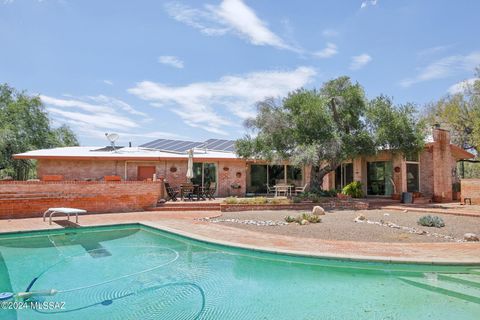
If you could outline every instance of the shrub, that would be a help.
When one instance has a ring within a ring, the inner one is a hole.
[[[425,215],[427,216],[424,216],[420,217],[417,223],[420,225],[428,227],[435,227],[440,228],[445,226],[443,219],[437,216]]]
[[[308,213],[304,213],[300,215],[299,215],[296,217],[290,216],[286,216],[284,219],[285,221],[289,223],[294,222],[301,224],[301,221],[306,220],[311,223],[319,223],[321,222],[321,218],[319,216],[310,214]]]
[[[357,181],[354,181],[349,184],[345,186],[342,190],[342,194],[350,196],[353,198],[360,198],[364,196],[363,193],[362,186],[361,182]]]
[[[293,203],[300,203],[302,200],[302,198],[298,196],[296,196],[292,198]]]
[[[237,197],[229,197],[227,198],[223,201],[227,204],[238,204],[238,202],[239,202]]]
[[[291,202],[288,198],[284,197],[274,197],[276,198],[269,199],[269,203],[274,204],[290,204]]]
[[[319,223],[321,222],[321,218],[317,215],[307,214],[309,213],[305,213],[301,215],[301,220],[306,220],[310,222],[311,223]]]
[[[296,221],[296,218],[292,216],[287,216],[283,219],[288,223],[291,223]]]
[[[321,190],[319,191],[319,195],[325,197],[335,197],[337,195],[338,191],[335,189],[331,189],[329,190]]]
[[[266,204],[267,202],[267,198],[265,197],[256,197],[252,198],[248,198],[239,200],[239,203],[242,204],[259,205]]]

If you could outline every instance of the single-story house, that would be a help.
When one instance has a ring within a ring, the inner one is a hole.
[[[186,176],[188,157],[187,150],[194,149],[194,183],[202,185],[212,182],[216,183],[218,196],[261,194],[266,192],[267,185],[272,186],[279,183],[286,183],[302,186],[308,183],[310,178],[310,171],[308,167],[297,167],[287,163],[279,164],[270,164],[264,161],[241,159],[234,153],[234,141],[213,139],[201,142],[158,139],[137,147],[71,147],[37,150],[15,155],[15,159],[34,159],[38,161],[37,174],[39,178],[54,175],[62,176],[66,180],[100,180],[107,176],[119,176],[124,180],[146,180],[155,177],[164,179],[175,187],[187,181]],[[408,158],[388,150],[380,151],[377,155],[360,157],[345,162],[335,171],[324,177],[323,189],[339,189],[353,181],[361,181],[364,188],[364,193],[370,196],[390,197],[406,191],[420,193],[437,201],[451,201],[453,196],[452,185],[456,179],[456,161],[473,158],[474,155],[450,143],[450,135],[448,131],[435,128],[423,151],[416,156]]]

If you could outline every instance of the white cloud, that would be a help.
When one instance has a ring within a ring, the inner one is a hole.
[[[295,51],[300,50],[288,44],[280,37],[270,30],[265,22],[258,17],[254,11],[241,0],[224,0],[217,6],[207,5],[202,9],[197,9],[186,6],[177,2],[169,3],[165,6],[167,13],[172,17],[178,21],[186,24],[199,30],[203,33],[209,35],[222,35],[231,32],[245,39],[254,45],[263,46],[272,46],[277,48]]]
[[[102,128],[115,128],[115,129],[127,127],[130,128],[138,127],[138,125],[133,121],[127,118],[120,116],[116,116],[109,114],[89,114],[81,112],[75,111],[66,111],[56,108],[50,107],[46,109],[51,113],[61,116],[63,118],[70,119],[89,124]]]
[[[115,84],[110,80],[103,80],[104,83],[108,85],[112,86]]]
[[[300,67],[290,71],[263,71],[234,76],[225,76],[214,82],[197,82],[182,86],[169,86],[165,84],[145,81],[139,83],[127,91],[140,98],[149,101],[152,106],[168,108],[179,116],[187,125],[200,128],[216,134],[226,134],[225,127],[238,126],[241,120],[255,115],[255,103],[267,97],[275,97],[284,96],[289,92],[303,86],[312,81],[316,73],[314,69],[309,67]]]
[[[365,0],[363,1],[362,1],[361,5],[361,9],[363,9],[369,6],[375,6],[378,2],[378,0]]]
[[[165,9],[170,16],[176,20],[201,31],[203,33],[210,36],[221,35],[226,34],[229,30],[229,28],[222,24],[217,17],[207,10],[201,9],[196,9],[182,4],[178,2],[170,2],[165,5]]]
[[[448,93],[454,95],[452,94],[462,93],[468,90],[469,87],[473,86],[475,82],[480,80],[480,78],[469,78],[471,79],[464,80],[457,83],[449,87],[448,92]]]
[[[99,137],[105,132],[112,131],[117,131],[128,129],[137,129],[141,126],[136,122],[143,122],[151,119],[144,113],[139,111],[123,101],[115,98],[102,95],[77,98],[70,96],[66,98],[57,98],[44,95],[40,95],[41,100],[45,104],[55,123],[65,123],[70,125],[73,130],[82,134],[82,136]]]
[[[368,64],[370,61],[371,63],[372,58],[370,55],[366,54],[360,54],[362,55],[354,56],[352,57],[352,61],[350,65],[350,69],[353,70],[358,70],[362,68]]]
[[[414,84],[427,81],[446,78],[465,71],[473,71],[475,67],[480,64],[480,52],[473,52],[467,55],[455,55],[442,58],[431,63],[424,68],[414,77],[405,79],[400,82],[400,85],[404,87],[408,87]]]
[[[161,56],[158,58],[158,62],[162,64],[168,65],[173,67],[181,69],[184,68],[184,62],[177,57],[173,56]]]
[[[337,47],[335,44],[331,43],[327,43],[326,47],[323,49],[319,51],[313,53],[314,56],[318,58],[329,58],[337,54],[338,52]]]

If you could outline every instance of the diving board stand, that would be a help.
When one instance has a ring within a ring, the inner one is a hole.
[[[79,214],[83,214],[87,212],[86,210],[74,208],[50,208],[44,212],[43,217],[43,219],[44,223],[47,215],[49,216],[49,223],[51,226],[52,222],[52,217],[56,214],[63,214],[67,215],[67,218],[69,222],[70,220],[70,216],[71,214],[75,214],[76,219],[76,223],[78,223],[78,216]]]

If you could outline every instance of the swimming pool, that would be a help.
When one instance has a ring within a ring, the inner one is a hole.
[[[54,295],[42,295],[29,298],[34,303],[14,306],[24,309],[14,310],[13,300],[4,300],[0,314],[0,319],[408,319],[480,319],[480,269],[464,267],[433,266],[340,261],[271,254],[203,243],[140,225],[118,226],[82,228],[0,235],[0,292],[24,292],[53,291]]]

